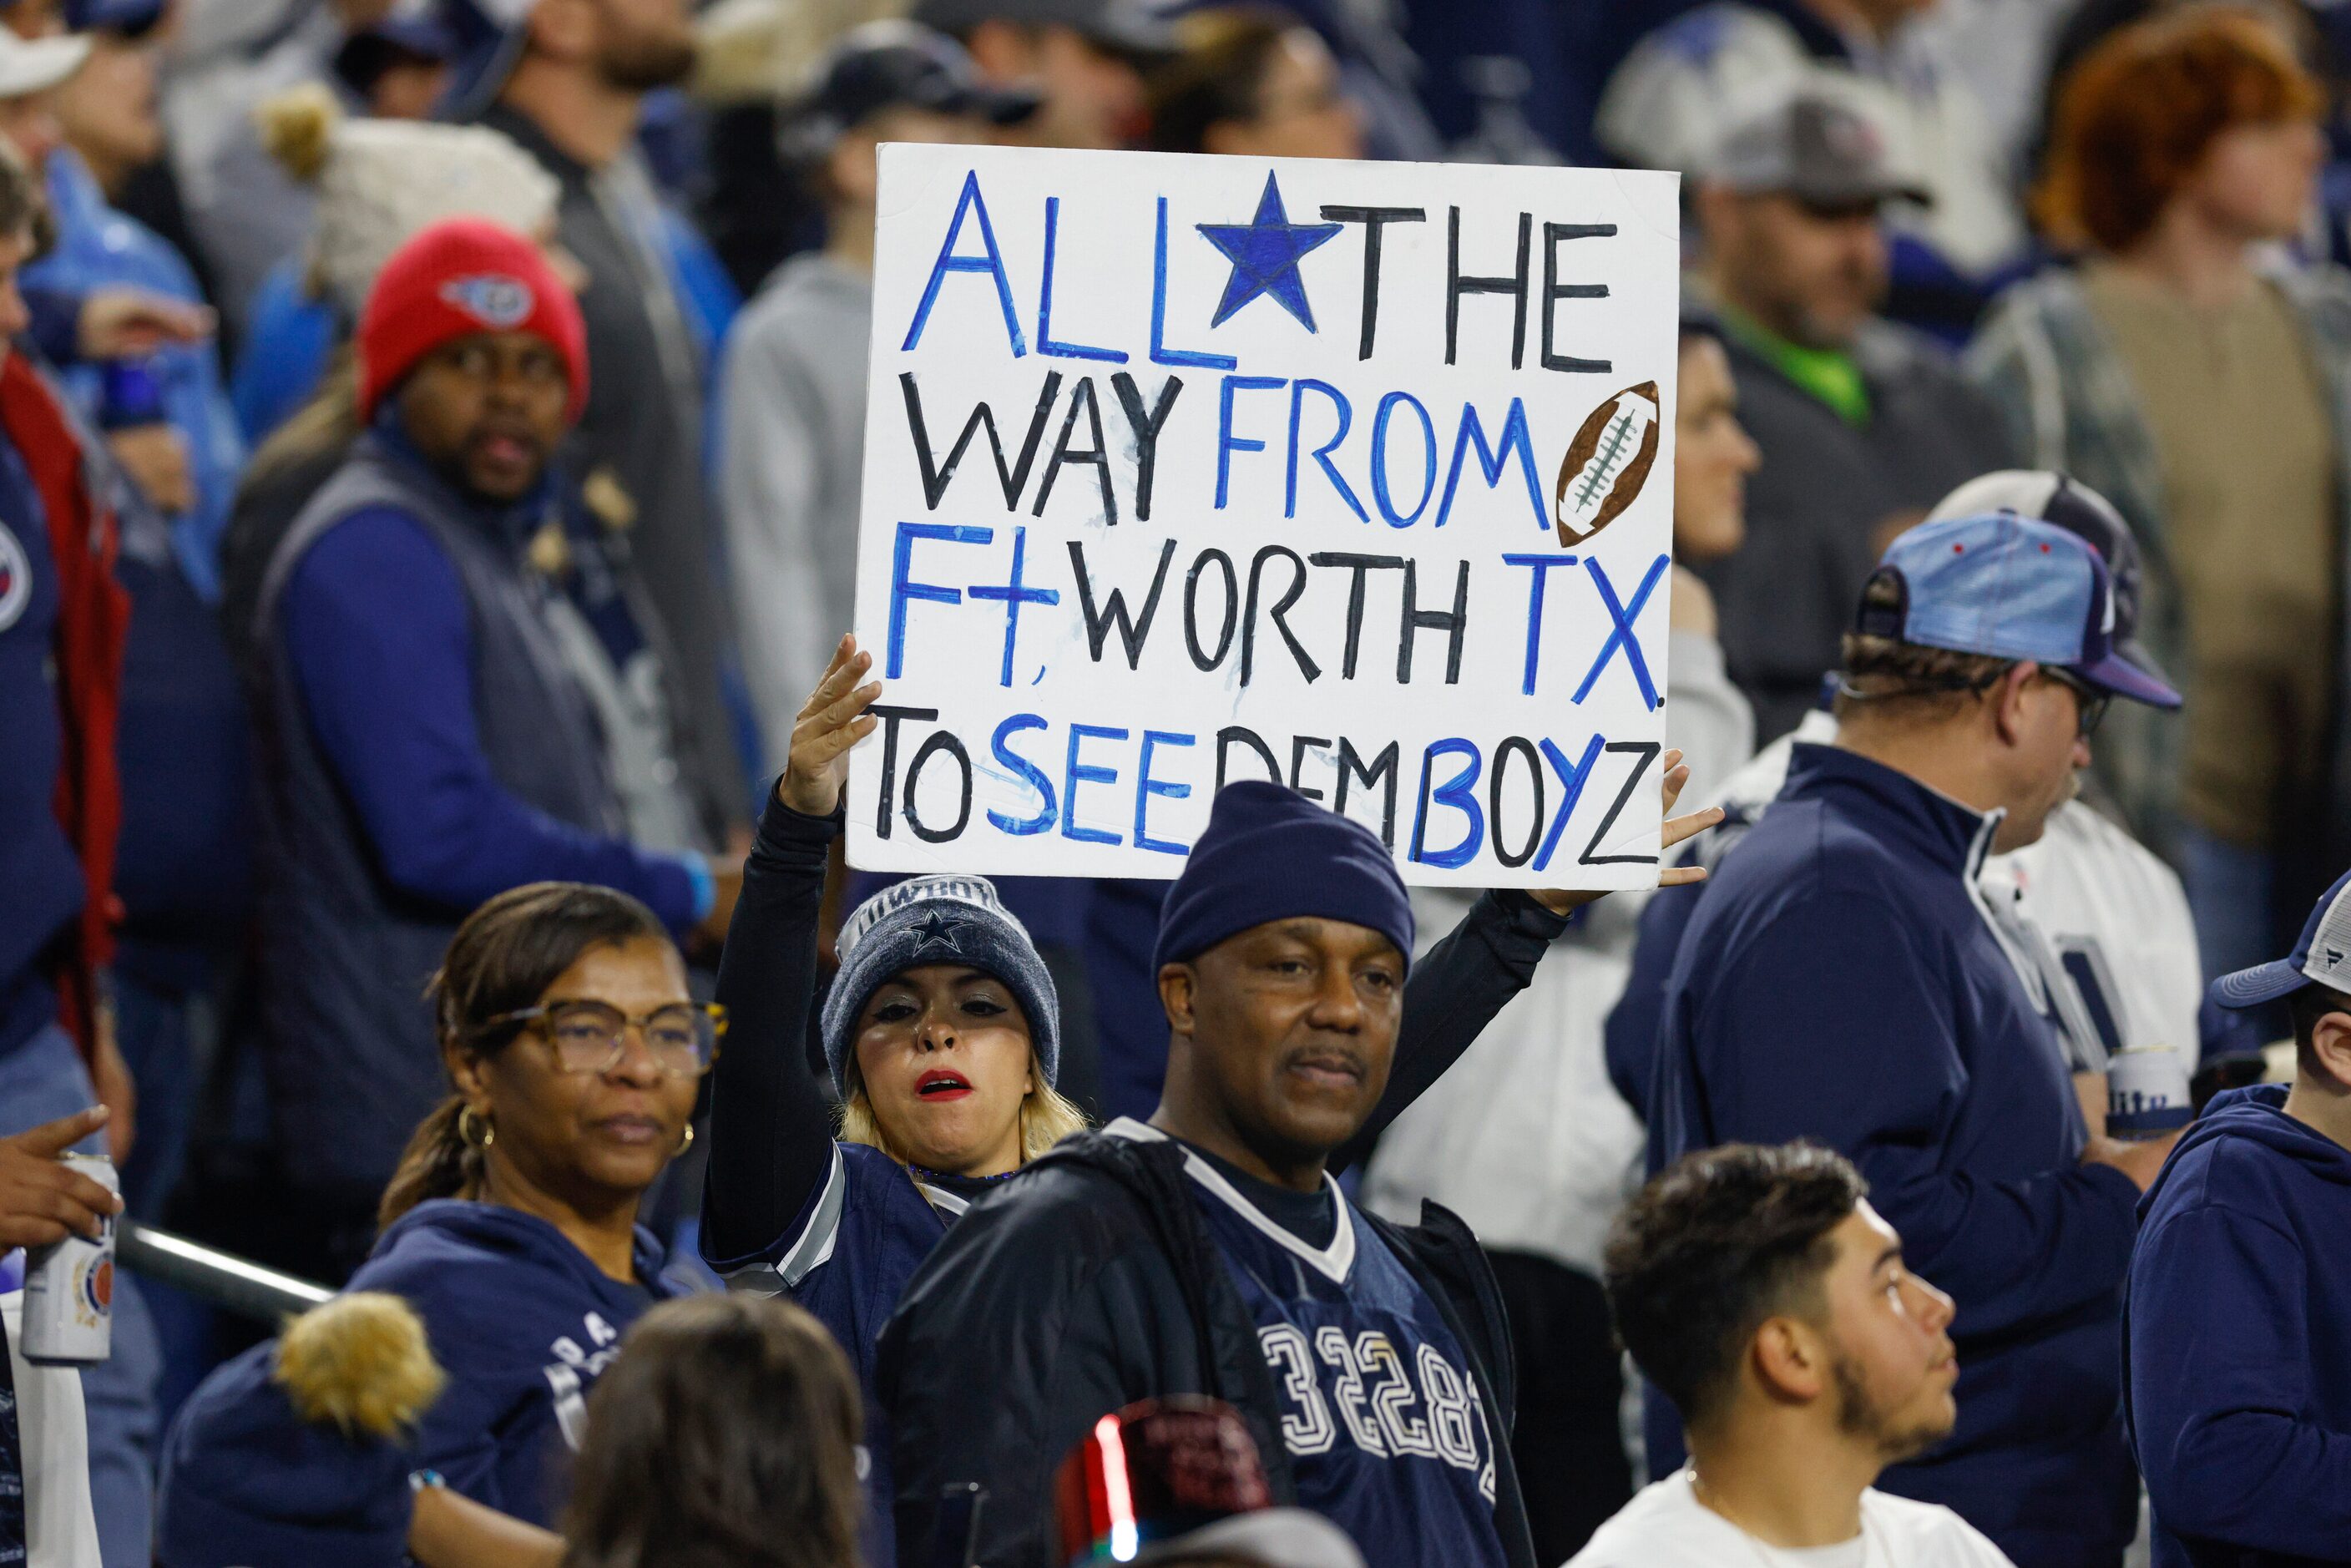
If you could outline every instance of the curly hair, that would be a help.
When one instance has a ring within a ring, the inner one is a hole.
[[[1687,1424],[1703,1424],[1729,1395],[1749,1341],[1767,1319],[1784,1311],[1821,1312],[1820,1278],[1834,1258],[1830,1233],[1856,1209],[1867,1185],[1845,1157],[1817,1145],[1799,1142],[1782,1145],[1729,1145],[1689,1155],[1649,1182],[1616,1218],[1605,1246],[1603,1280],[1619,1339],[1646,1375],[1671,1399]]]
[[[2323,96],[2278,25],[2259,11],[2237,5],[2199,5],[2119,29],[2091,51],[2074,68],[2059,97],[2045,173],[2034,197],[2034,211],[2049,238],[2062,246],[2122,252],[2145,237],[2222,133],[2241,126],[2317,118]]]

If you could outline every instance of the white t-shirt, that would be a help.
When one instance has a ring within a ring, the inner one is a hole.
[[[1697,1500],[1687,1469],[1646,1488],[1598,1531],[1567,1568],[2014,1568],[2008,1557],[1951,1510],[1867,1490],[1861,1496],[1862,1534],[1850,1542],[1823,1548],[1792,1550],[1771,1547],[1750,1536]]]

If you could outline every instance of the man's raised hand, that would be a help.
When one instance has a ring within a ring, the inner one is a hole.
[[[1677,817],[1670,815],[1690,777],[1680,749],[1675,747],[1664,753],[1665,770],[1662,793],[1665,819],[1661,830],[1660,857],[1689,838],[1720,822],[1726,814],[1719,806]],[[1531,890],[1531,896],[1552,913],[1564,915],[1605,895],[1603,890]],[[1708,873],[1704,866],[1663,866],[1659,878],[1660,888],[1683,886],[1703,882]]]

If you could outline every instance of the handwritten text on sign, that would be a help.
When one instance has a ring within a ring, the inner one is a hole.
[[[1277,778],[1378,831],[1416,883],[1621,887],[1655,882],[1670,520],[1678,236],[1672,176],[1604,172],[888,145],[884,152],[855,625],[886,681],[880,729],[852,757],[850,858],[870,869],[1172,877],[1227,779]]]

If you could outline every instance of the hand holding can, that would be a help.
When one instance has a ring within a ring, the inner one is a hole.
[[[0,1249],[47,1247],[76,1234],[95,1239],[122,1207],[114,1191],[61,1158],[73,1145],[89,1137],[106,1124],[110,1114],[104,1106],[94,1107],[0,1140]]]

